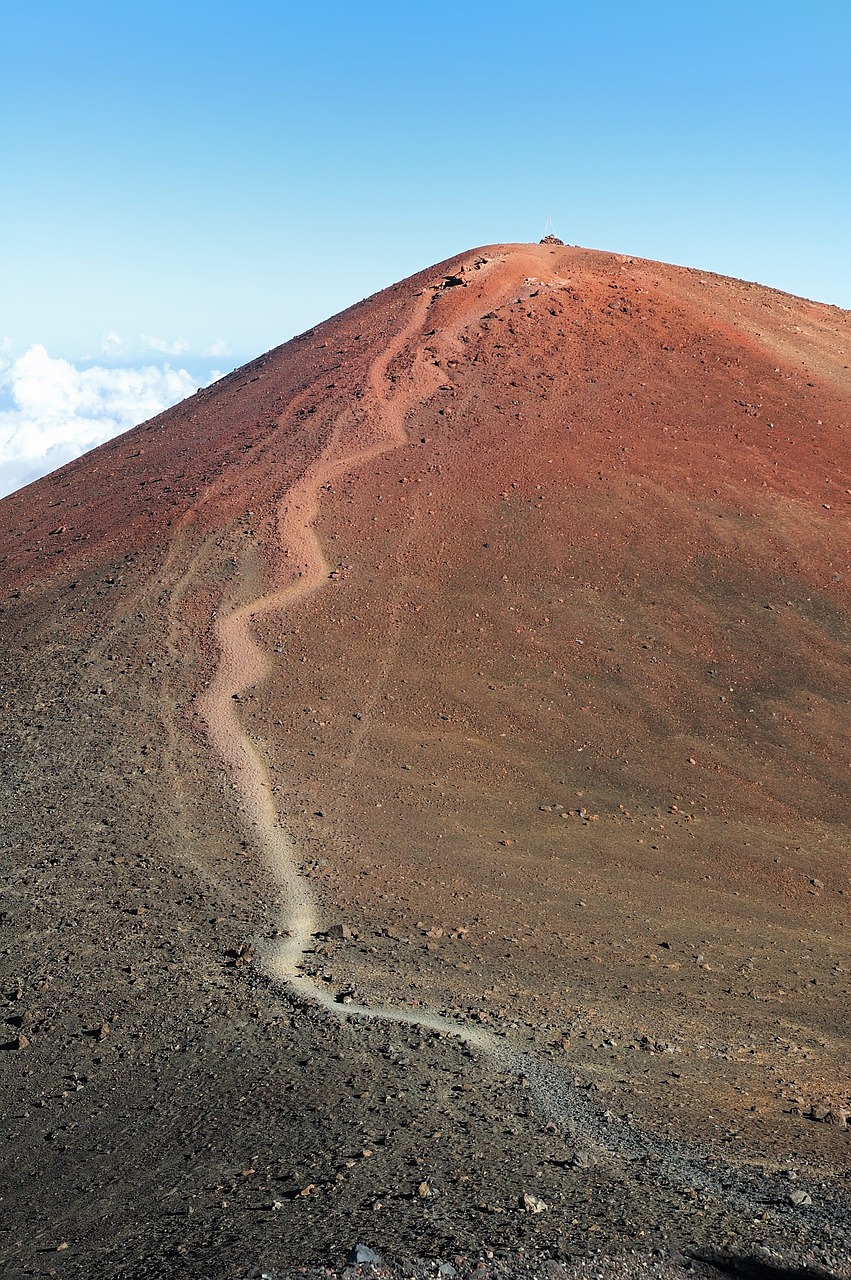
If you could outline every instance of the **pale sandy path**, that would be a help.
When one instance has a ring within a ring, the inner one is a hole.
[[[306,881],[299,873],[297,856],[291,840],[279,820],[269,773],[259,750],[243,730],[238,713],[238,698],[248,689],[261,683],[269,673],[271,661],[252,636],[252,622],[269,613],[282,611],[305,600],[325,584],[330,568],[314,529],[322,486],[406,442],[404,425],[406,410],[436,388],[441,378],[432,365],[417,361],[409,374],[409,389],[390,391],[387,368],[423,326],[432,295],[424,291],[409,321],[371,364],[368,375],[370,441],[350,451],[342,444],[347,424],[341,422],[323,453],[286,495],[278,514],[278,536],[291,581],[249,602],[220,613],[215,620],[215,635],[220,654],[217,670],[198,704],[212,746],[224,762],[239,794],[243,816],[264,862],[274,876],[282,903],[278,923],[281,938],[274,946],[264,947],[260,961],[268,976],[339,1017],[359,1016],[408,1023],[460,1036],[506,1065],[507,1049],[495,1036],[433,1013],[401,1007],[341,1004],[300,970],[303,958],[318,927],[315,904]]]

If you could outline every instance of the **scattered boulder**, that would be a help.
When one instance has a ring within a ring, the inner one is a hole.
[[[230,967],[241,968],[249,966],[254,963],[254,945],[249,942],[242,942],[235,947],[230,949],[226,952],[227,962]]]
[[[27,1036],[22,1033],[2,1046],[4,1049],[19,1050],[23,1050],[29,1047],[30,1041]]]
[[[541,1269],[546,1280],[567,1280],[568,1274],[567,1270],[556,1259],[545,1259],[541,1264]]]
[[[347,1259],[348,1265],[370,1265],[381,1266],[383,1263],[383,1257],[364,1244],[358,1243],[350,1252]]]
[[[822,1123],[844,1127],[851,1127],[851,1111],[848,1107],[829,1101],[825,1101],[817,1104],[812,1104],[804,1114],[805,1118]],[[800,1106],[793,1108],[793,1113],[800,1113]]]

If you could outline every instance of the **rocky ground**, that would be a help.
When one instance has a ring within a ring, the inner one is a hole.
[[[308,1276],[618,1277],[840,1275],[849,1271],[847,744],[847,540],[841,523],[847,371],[836,353],[848,322],[830,310],[695,273],[550,247],[471,254],[349,312],[3,506],[0,674],[2,814],[0,938],[0,1251],[9,1276],[242,1278]],[[262,754],[320,921],[303,966],[340,1016],[269,982],[262,961],[281,929],[282,901],[222,763],[211,754],[196,707],[216,658],[211,619],[288,567],[273,537],[294,478],[317,451],[368,431],[377,357],[426,291],[428,330],[393,362],[385,381],[409,398],[408,445],[325,483],[316,526],[330,565],[327,588],[254,628],[274,664],[269,679],[239,696],[239,720]],[[457,1031],[398,1025],[352,1013],[348,1001],[445,1014]]]
[[[704,1280],[719,1280],[723,1277],[750,1277],[754,1280],[779,1280],[783,1277],[794,1277],[798,1280],[824,1280],[828,1273],[818,1266],[783,1267],[777,1254],[766,1248],[759,1248],[751,1255],[743,1257],[714,1249],[668,1255],[661,1249],[649,1254],[632,1251],[578,1258],[569,1262],[531,1255],[522,1248],[514,1250],[487,1250],[481,1256],[457,1255],[450,1261],[415,1259],[389,1264],[367,1246],[358,1245],[350,1253],[343,1270],[303,1268],[272,1273],[250,1272],[247,1280],[284,1280],[297,1275],[309,1280],[355,1280],[361,1277],[385,1277],[389,1280],[453,1280],[455,1276],[473,1280],[640,1280],[682,1280],[686,1277],[700,1277]]]
[[[258,918],[275,906],[249,856],[233,809],[208,799],[206,829],[193,826],[190,803],[162,789],[167,737],[162,725],[145,719],[148,700],[141,668],[126,712],[106,697],[103,670],[122,660],[118,634],[103,657],[83,617],[66,615],[62,632],[41,630],[23,602],[6,628],[28,638],[2,683],[12,726],[2,768],[17,803],[4,875],[3,955],[3,1251],[9,1274],[126,1277],[295,1275],[312,1266],[354,1276],[349,1250],[363,1242],[387,1261],[390,1275],[492,1275],[604,1274],[582,1258],[619,1257],[614,1274],[668,1274],[673,1256],[718,1246],[787,1266],[825,1266],[837,1275],[847,1263],[847,1179],[823,1159],[739,1160],[734,1144],[691,1143],[644,1124],[613,1084],[614,1047],[552,1049],[513,1022],[506,1037],[526,1053],[524,1074],[499,1069],[459,1037],[355,1019],[339,1022],[267,984],[252,960]],[[411,942],[365,933],[339,927],[318,938],[310,966],[346,972],[346,949],[399,974],[409,969]],[[663,1062],[674,1089],[681,1055],[634,1045],[620,1060]],[[801,1117],[799,1125],[839,1135],[840,1129]]]

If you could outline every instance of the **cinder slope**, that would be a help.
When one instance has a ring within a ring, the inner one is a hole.
[[[168,1182],[199,1122],[189,1079],[216,1075],[220,1131],[252,1163],[274,1141],[310,1147],[306,1118],[247,1124],[239,1109],[281,1053],[302,1053],[315,1024],[292,1015],[274,1027],[275,995],[236,987],[221,953],[261,938],[255,970],[309,976],[330,996],[441,1013],[494,1030],[514,1050],[532,1047],[538,1115],[607,1151],[620,1179],[643,1144],[668,1172],[632,1222],[610,1184],[602,1240],[667,1239],[677,1211],[688,1239],[737,1238],[756,1201],[710,1181],[699,1217],[670,1198],[703,1168],[760,1161],[760,1180],[793,1159],[830,1185],[847,1167],[848,942],[849,456],[849,314],[753,285],[612,255],[548,246],[497,246],[463,255],[377,295],[0,504],[10,890],[10,1017],[25,1002],[28,1071],[70,1077],[96,1052],[102,1090],[132,1071],[153,1111],[167,1076],[172,1105],[157,1158]],[[296,1201],[287,1237],[292,1258],[321,1254],[334,1213],[347,1222],[374,1192],[331,1188],[317,1213]],[[838,1193],[825,1191],[824,1217],[807,1225],[778,1215],[763,1236],[830,1249]],[[513,1153],[493,1157],[494,1199],[514,1203],[524,1161],[545,1139],[518,1132]],[[535,1221],[532,1243],[579,1247],[589,1228],[568,1187],[566,1217]],[[398,1248],[425,1248],[462,1230],[397,1205]],[[520,1228],[465,1200],[459,1217],[466,1240],[516,1239]],[[450,1111],[479,1144],[506,1101],[480,1113],[455,1096]],[[166,1211],[161,1177],[144,1201],[162,1275]],[[358,936],[302,948],[305,931],[344,921]],[[415,1137],[388,1162],[388,1180],[432,1147]],[[210,1156],[209,1187],[241,1186],[218,1148]],[[369,1037],[391,1033],[360,1024],[351,1049],[372,1065]],[[69,1140],[79,1170],[107,1139]],[[65,1205],[75,1166],[61,1162],[52,1178]],[[101,1099],[104,1133],[121,1123],[114,1102]],[[417,1130],[403,1088],[394,1107]],[[265,1034],[246,1016],[252,999]]]

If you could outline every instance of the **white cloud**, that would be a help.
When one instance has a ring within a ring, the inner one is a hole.
[[[190,344],[186,339],[176,339],[171,341],[153,336],[142,334],[140,339],[144,347],[169,355],[178,356],[189,350]]]
[[[220,338],[213,341],[204,353],[208,356],[213,357],[225,356],[230,354],[230,349],[226,340]]]
[[[108,355],[114,355],[122,351],[125,346],[123,339],[113,329],[102,337],[100,345],[102,352]]]
[[[15,490],[117,434],[158,413],[195,391],[199,381],[183,369],[173,369],[167,364],[133,368],[78,367],[63,359],[53,359],[39,343],[15,359],[0,359],[0,497]]]

